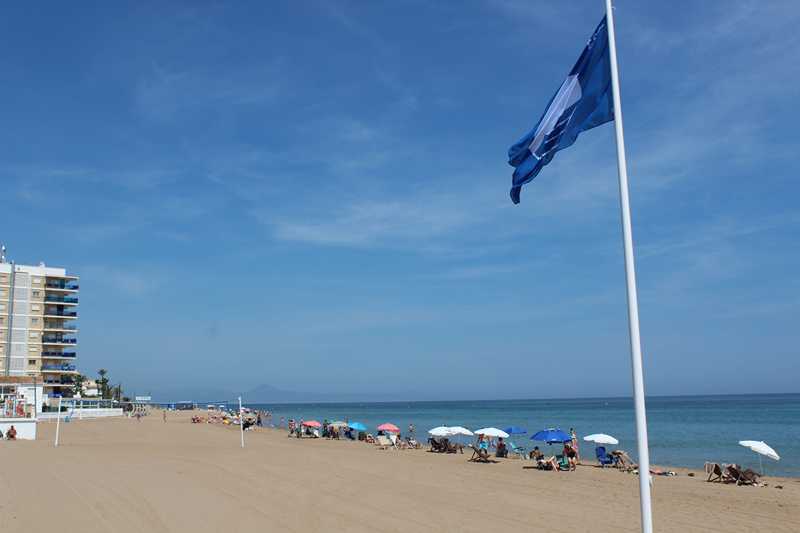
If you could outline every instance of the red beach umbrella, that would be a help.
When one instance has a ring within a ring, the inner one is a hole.
[[[400,433],[400,429],[395,425],[390,423],[385,423],[377,427],[378,430],[388,432],[396,433]]]
[[[303,422],[303,426],[316,428],[320,428],[321,427],[321,423],[315,420],[309,420],[311,421],[307,421]]]

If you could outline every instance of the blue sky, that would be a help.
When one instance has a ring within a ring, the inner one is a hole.
[[[130,4],[6,6],[1,22],[3,84],[0,177],[4,189],[0,236],[15,261],[66,266],[81,276],[80,365],[86,374],[104,366],[131,391],[168,393],[190,387],[246,390],[264,382],[286,389],[361,393],[377,398],[480,398],[626,395],[631,392],[613,124],[585,133],[524,189],[519,207],[510,202],[507,148],[535,123],[604,13],[601,0],[562,3],[494,0],[469,2],[137,3]],[[800,270],[797,145],[800,6],[795,2],[639,2],[619,0],[616,16],[639,280],[647,389],[649,394],[798,392]]]

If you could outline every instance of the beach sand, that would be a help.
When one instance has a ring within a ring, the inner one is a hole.
[[[522,468],[527,462],[509,458],[494,464],[468,463],[469,454],[442,455],[420,450],[383,450],[358,442],[287,438],[283,430],[260,429],[245,433],[246,448],[241,450],[238,428],[189,423],[190,412],[169,413],[166,425],[158,412],[139,421],[127,418],[75,421],[62,425],[61,446],[53,448],[55,423],[40,423],[37,442],[0,442],[0,531],[91,531],[114,532],[212,531],[398,531],[407,532],[538,531],[558,532],[595,531],[639,531],[638,477],[634,475],[585,465],[570,473],[554,473]],[[655,530],[659,532],[698,531],[800,531],[800,479],[768,478],[769,487],[744,487],[707,483],[702,473],[690,478],[682,468],[678,477],[656,478],[653,493]]]

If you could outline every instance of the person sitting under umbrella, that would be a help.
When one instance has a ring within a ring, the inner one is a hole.
[[[502,437],[498,437],[498,442],[496,446],[496,457],[501,458],[506,458],[508,455],[508,450],[506,445]]]

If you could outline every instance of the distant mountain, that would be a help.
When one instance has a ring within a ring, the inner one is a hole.
[[[268,384],[263,384],[249,390],[238,392],[228,390],[200,387],[186,387],[153,394],[153,400],[159,402],[190,401],[198,403],[218,403],[226,401],[234,401],[240,394],[246,403],[292,403],[369,401],[368,395],[327,393],[321,392],[291,391],[278,388]]]

